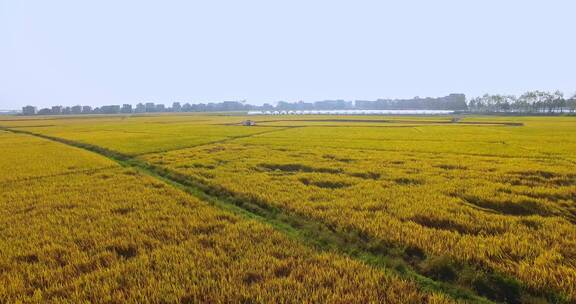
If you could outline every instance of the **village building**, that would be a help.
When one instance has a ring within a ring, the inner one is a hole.
[[[37,111],[37,108],[33,106],[26,106],[22,108],[22,114],[25,115],[35,115]]]

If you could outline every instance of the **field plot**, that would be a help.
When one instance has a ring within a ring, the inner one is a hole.
[[[442,153],[455,154],[499,156],[508,157],[516,156],[529,157],[544,157],[548,156],[559,157],[569,157],[575,160],[576,141],[574,137],[575,122],[573,118],[557,122],[543,121],[512,122],[525,124],[521,126],[496,125],[449,123],[428,123],[417,124],[413,122],[391,123],[371,123],[367,127],[364,122],[359,123],[343,122],[341,127],[338,122],[331,122],[329,126],[320,126],[316,120],[309,125],[305,122],[290,122],[294,126],[290,130],[254,137],[246,138],[239,142],[247,144],[265,144],[271,146],[284,147],[288,146],[345,148],[365,150]],[[277,123],[264,123],[263,125],[275,124]]]
[[[169,150],[221,141],[253,134],[273,131],[282,129],[277,127],[271,127],[254,129],[223,125],[231,118],[223,117],[209,117],[197,116],[165,116],[103,117],[93,118],[89,117],[73,119],[37,119],[0,121],[0,125],[9,126],[17,129],[70,140],[97,145],[101,147],[125,154],[132,155]]]
[[[300,127],[273,133],[243,138],[230,143],[211,145],[146,156],[146,161],[173,170],[227,194],[323,222],[341,233],[359,233],[374,242],[422,251],[421,261],[412,262],[421,272],[430,274],[430,263],[448,256],[452,262],[445,262],[455,273],[443,279],[450,281],[471,280],[466,274],[457,275],[470,265],[477,270],[500,273],[515,279],[537,293],[544,293],[551,288],[573,299],[576,295],[576,204],[576,175],[573,151],[576,151],[576,123],[573,119],[558,122],[540,120],[525,122],[526,126],[437,125],[406,128],[321,127],[300,122]]]
[[[32,279],[38,272],[53,276],[66,293],[45,282],[39,288],[27,285],[31,280],[10,281],[4,292],[15,300],[22,289],[30,300],[38,289],[53,298],[64,292],[63,298],[96,299],[112,293],[115,300],[162,299],[171,295],[175,301],[212,301],[296,302],[447,301],[454,299],[485,301],[469,294],[486,298],[490,301],[512,303],[567,303],[576,301],[576,119],[572,117],[464,117],[456,120],[445,116],[426,117],[272,116],[161,115],[136,117],[87,117],[72,119],[22,120],[0,121],[0,125],[32,135],[0,134],[8,139],[18,136],[59,145],[31,135],[45,136],[100,153],[131,168],[106,168],[111,162],[105,159],[99,170],[79,171],[73,175],[19,180],[3,198],[7,217],[2,227],[13,238],[25,236],[26,230],[43,231],[63,221],[67,224],[47,239],[59,244],[77,244],[68,236],[87,230],[85,239],[100,240],[86,250],[78,249],[72,253],[87,264],[101,254],[113,256],[110,265],[67,277],[52,264],[37,263],[52,259],[24,246],[21,250],[31,256],[32,263],[21,263],[17,253],[3,246],[4,265],[11,275],[23,271],[17,267],[43,267],[41,272],[25,270]],[[14,227],[7,225],[42,210],[29,205],[40,205],[56,210],[56,220],[40,215],[31,227]],[[234,207],[224,212],[180,191],[178,187],[189,189],[199,198]],[[72,181],[69,193],[53,193],[57,186]],[[246,128],[239,123],[246,119],[256,120],[256,126]],[[18,245],[44,243],[36,239]],[[61,145],[71,151],[89,152]],[[156,273],[160,269],[169,269],[167,274]]]
[[[6,185],[16,180],[29,179],[62,174],[68,174],[80,171],[91,171],[118,165],[110,160],[80,149],[65,146],[43,139],[27,135],[13,133],[4,131],[0,131],[0,173],[0,184]]]
[[[320,253],[305,247],[262,224],[215,208],[163,182],[132,169],[118,167],[106,169],[20,180],[2,186],[0,201],[0,302],[44,303],[49,302],[163,303],[296,302],[368,302],[419,303],[424,302],[441,303],[450,301],[442,295],[422,292],[413,284],[388,273],[376,270],[355,261],[328,253]],[[49,143],[73,159],[89,152],[67,147],[57,143]],[[105,158],[95,155],[87,161],[107,163]],[[23,145],[30,140],[23,135],[18,135]],[[52,164],[64,166],[65,160]],[[21,162],[27,159],[12,158]]]

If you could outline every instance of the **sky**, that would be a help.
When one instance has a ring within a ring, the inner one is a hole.
[[[0,109],[17,109],[27,104],[43,107],[53,105],[98,105],[147,102],[170,104],[175,101],[192,103],[229,100],[246,100],[254,105],[281,100],[294,101],[300,100],[401,98],[443,96],[453,92],[464,93],[469,97],[487,93],[520,94],[527,90],[562,90],[568,95],[576,92],[576,46],[574,16],[576,1],[570,0],[474,0],[342,1],[336,0],[244,1],[108,0],[88,1],[66,0],[0,0]]]

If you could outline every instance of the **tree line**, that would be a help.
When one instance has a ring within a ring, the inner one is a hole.
[[[576,112],[576,94],[569,98],[565,98],[563,93],[557,90],[553,92],[543,91],[535,90],[537,91],[529,91],[519,96],[512,95],[488,94],[470,99],[468,102],[468,111],[473,112],[506,112],[529,113],[563,113],[567,112],[572,113]]]

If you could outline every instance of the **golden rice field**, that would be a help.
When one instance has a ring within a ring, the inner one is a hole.
[[[449,303],[449,299],[440,294],[420,291],[416,285],[384,271],[379,271],[345,257],[319,252],[306,247],[263,224],[216,208],[182,191],[133,169],[123,168],[103,157],[75,148],[26,135],[1,133],[2,142],[27,148],[23,155],[22,149],[2,149],[1,168],[11,168],[9,162],[18,161],[21,165],[18,171],[19,180],[7,179],[11,172],[3,170],[2,191],[0,204],[0,303],[86,302],[99,303],[211,303],[250,302],[273,303],[302,302],[336,302]],[[36,169],[38,162],[27,163],[28,157],[42,159],[48,174],[39,175]],[[66,161],[82,159],[85,163],[72,172]],[[41,154],[45,150],[61,149],[61,154]]]
[[[40,119],[0,117],[0,183],[2,187],[0,227],[0,298],[8,302],[44,302],[281,303],[413,303],[432,302],[576,303],[576,117],[467,117],[454,123],[450,117],[357,116],[255,116],[256,127],[239,126],[246,116],[200,115],[48,117]]]

